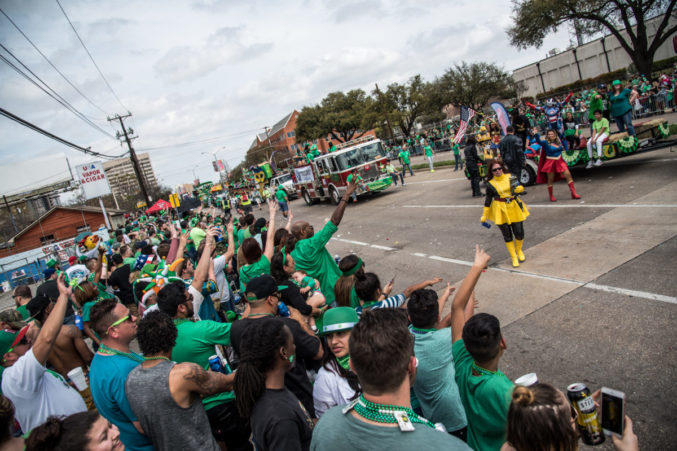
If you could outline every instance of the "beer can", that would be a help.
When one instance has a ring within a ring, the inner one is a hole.
[[[209,365],[211,370],[217,372],[225,372],[221,361],[218,355],[213,355],[208,359]]]
[[[600,420],[590,391],[584,383],[575,383],[567,386],[567,394],[570,401],[577,413],[577,426],[583,442],[587,445],[597,445],[603,443],[605,439],[602,429]]]

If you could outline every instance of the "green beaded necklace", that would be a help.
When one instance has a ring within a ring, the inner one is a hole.
[[[472,369],[474,370],[482,375],[494,375],[498,374],[498,371],[493,371],[483,368],[479,366],[473,360]]]
[[[410,326],[410,329],[412,333],[416,334],[421,335],[431,332],[438,330],[434,328],[427,329],[423,329],[417,328],[413,326]]]
[[[99,347],[99,352],[103,354],[112,355],[118,355],[126,357],[139,363],[145,362],[145,359],[137,354],[120,351],[116,349],[111,348],[107,346],[102,343]]]
[[[414,423],[423,424],[431,428],[435,429],[435,425],[428,420],[417,415],[411,408],[373,403],[365,399],[361,394],[354,407],[355,412],[364,418],[379,423],[398,423],[394,413],[397,412],[403,412],[407,416],[403,418]]]

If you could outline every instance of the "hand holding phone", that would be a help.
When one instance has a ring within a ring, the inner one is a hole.
[[[614,435],[619,438],[622,437],[625,424],[625,393],[612,389],[606,387],[602,387],[601,392],[601,398],[602,410],[601,414],[602,420],[602,428],[604,433],[609,436]]]

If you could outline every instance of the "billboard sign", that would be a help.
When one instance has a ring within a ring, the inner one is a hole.
[[[87,200],[107,195],[111,193],[111,191],[101,162],[94,162],[77,166],[77,172],[80,185]]]

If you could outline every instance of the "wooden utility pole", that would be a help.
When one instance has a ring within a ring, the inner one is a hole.
[[[131,113],[127,113],[126,115],[122,116],[116,114],[113,118],[107,118],[109,122],[118,120],[121,126],[123,133],[117,132],[116,135],[118,139],[124,138],[130,153],[130,157],[135,174],[141,190],[142,195],[148,207],[150,206],[151,200],[148,194],[147,187],[146,187],[143,174],[141,170],[139,162],[134,149],[130,140],[137,138],[129,135],[133,134],[133,130],[129,128],[129,133],[124,124],[123,119],[131,116]]]

